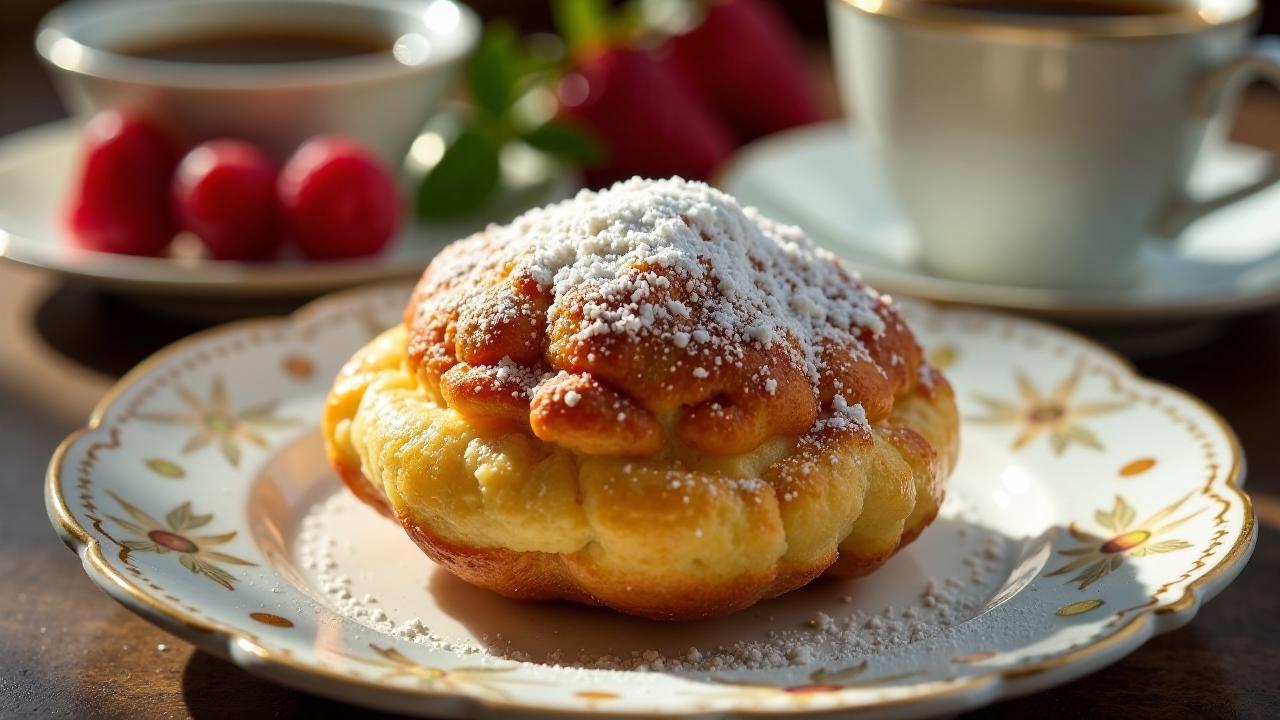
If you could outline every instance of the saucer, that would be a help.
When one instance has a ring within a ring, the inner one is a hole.
[[[260,304],[264,299],[308,298],[338,289],[379,281],[416,278],[431,259],[446,244],[508,217],[489,215],[442,223],[411,222],[387,251],[373,258],[346,261],[314,261],[296,257],[258,263],[216,261],[192,257],[137,257],[96,252],[77,248],[70,241],[60,222],[80,158],[79,121],[63,120],[32,128],[0,139],[0,258],[53,272],[68,280],[116,293],[147,304],[148,297],[170,307],[179,304],[178,315],[195,315],[192,307],[210,299]],[[504,206],[510,204],[512,211],[568,197],[577,189],[576,179],[564,173],[528,197],[504,188]]]
[[[933,274],[919,263],[917,239],[877,177],[866,141],[842,122],[797,129],[768,137],[741,150],[716,183],[746,205],[753,205],[776,220],[795,224],[857,268],[869,283],[884,291],[936,301],[1000,308],[1063,321],[1092,324],[1190,321],[1234,315],[1280,303],[1280,184],[1194,223],[1175,241],[1150,240],[1144,245],[1139,275],[1130,288],[1111,290],[1083,289],[1063,290],[958,281]],[[1209,196],[1244,185],[1265,175],[1270,155],[1245,145],[1211,141],[1202,154],[1191,180],[1192,194]]]

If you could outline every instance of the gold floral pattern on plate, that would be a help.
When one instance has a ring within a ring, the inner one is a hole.
[[[155,474],[162,477],[175,480],[184,478],[186,473],[182,466],[172,461],[161,458],[150,458],[145,461],[145,466]]]
[[[1025,515],[1036,544],[969,628],[997,622],[1004,606],[1043,617],[1042,634],[1005,645],[986,632],[950,645],[910,644],[900,650],[914,662],[906,675],[902,663],[840,659],[754,673],[748,680],[683,677],[678,674],[592,671],[524,663],[488,667],[465,654],[417,645],[380,629],[355,625],[322,604],[298,617],[311,598],[264,540],[245,509],[263,475],[256,461],[301,445],[315,420],[281,417],[278,407],[318,407],[325,387],[317,380],[336,371],[355,345],[401,316],[407,288],[362,290],[320,301],[288,319],[254,321],[187,339],[148,361],[108,394],[87,426],[70,437],[53,457],[46,489],[51,518],[66,541],[79,553],[92,579],[139,614],[202,646],[220,647],[233,662],[275,679],[378,708],[423,715],[578,714],[649,716],[670,713],[709,717],[886,710],[902,716],[960,712],[1015,692],[1010,680],[1036,674],[1046,686],[1097,668],[1168,625],[1152,626],[1159,614],[1191,612],[1232,578],[1247,558],[1256,532],[1248,497],[1238,487],[1243,465],[1237,441],[1219,417],[1189,395],[1137,378],[1124,361],[1055,328],[985,313],[902,303],[914,330],[963,398],[986,397],[978,422],[969,423],[962,472],[1001,481],[1010,505],[999,518],[1019,512],[1019,492],[1038,493],[1044,512]],[[1045,436],[1047,453],[1006,453],[1010,425],[1024,450]],[[1106,569],[1085,595],[1078,590],[1081,575],[1102,559]],[[1110,496],[1123,486],[1124,501],[1096,513],[1087,498]],[[147,460],[181,461],[182,483],[154,467]],[[1115,420],[1095,420],[1125,407],[1126,433],[1114,432]],[[191,437],[147,430],[154,421],[189,430]],[[1120,560],[1142,573],[1112,572],[1112,555],[1146,560]],[[1174,509],[1138,522],[1133,507]],[[227,555],[224,546],[239,537],[255,540]],[[238,562],[260,568],[228,579]],[[1047,574],[1079,560],[1085,563],[1054,578]],[[1001,469],[1017,465],[1023,473],[1006,477]],[[276,617],[298,623],[285,630]],[[1184,552],[1167,542],[1190,543]]]
[[[269,400],[238,411],[232,409],[225,381],[221,376],[214,376],[208,399],[202,398],[182,384],[176,384],[175,389],[185,408],[178,412],[151,411],[138,413],[137,418],[149,421],[190,427],[194,431],[181,449],[183,454],[189,454],[205,447],[216,441],[221,454],[232,467],[238,467],[243,453],[241,444],[246,442],[261,448],[269,447],[264,430],[292,427],[299,423],[296,419],[277,416],[275,412],[279,400]]]
[[[1060,617],[1071,617],[1089,612],[1103,606],[1106,603],[1102,599],[1094,598],[1071,602],[1059,608],[1054,614]]]
[[[1149,471],[1156,466],[1157,462],[1155,458],[1146,457],[1136,459],[1127,463],[1119,469],[1118,474],[1122,477],[1135,477]]]
[[[951,367],[956,361],[958,357],[958,350],[953,344],[942,344],[937,346],[927,353],[927,361],[935,368],[939,370],[945,370]]]
[[[249,613],[249,617],[257,622],[275,627],[286,629],[295,627],[295,623],[291,620],[283,616],[272,613],[259,611]]]
[[[1085,419],[1118,411],[1129,405],[1126,401],[1075,402],[1074,397],[1082,376],[1083,366],[1077,365],[1074,370],[1049,393],[1044,395],[1022,369],[1014,373],[1019,400],[1011,401],[980,393],[973,393],[973,397],[985,407],[985,414],[966,418],[973,423],[1017,426],[1019,432],[1012,445],[1013,450],[1021,450],[1042,435],[1047,435],[1054,455],[1062,455],[1073,443],[1099,451],[1105,449],[1096,434],[1080,421]]]
[[[1073,522],[1067,530],[1083,546],[1059,550],[1058,554],[1075,558],[1046,575],[1057,576],[1080,571],[1067,582],[1078,583],[1078,589],[1083,590],[1120,567],[1125,556],[1136,558],[1152,554],[1161,554],[1194,547],[1192,543],[1182,539],[1157,539],[1183,525],[1201,512],[1197,510],[1165,523],[1192,495],[1186,495],[1135,525],[1136,510],[1118,494],[1111,510],[1096,510],[1094,517],[1097,524],[1111,532],[1110,537],[1084,532]]]
[[[808,682],[798,684],[780,685],[764,682],[753,682],[738,680],[721,681],[739,687],[748,687],[796,695],[811,695],[836,692],[846,690],[892,684],[921,675],[923,671],[917,670],[867,677],[866,675],[871,666],[870,660],[864,659],[851,665],[830,669],[821,667],[808,673],[807,678]]]
[[[138,553],[175,554],[180,564],[192,573],[202,575],[228,590],[233,591],[237,578],[219,565],[255,566],[255,563],[210,548],[226,544],[237,536],[237,531],[208,535],[193,535],[189,532],[203,527],[214,520],[213,514],[197,514],[192,511],[190,502],[185,502],[166,513],[163,523],[110,491],[111,496],[129,516],[130,521],[108,513],[107,517],[123,528],[136,535],[138,539],[127,539],[120,542],[125,551]]]
[[[505,697],[506,691],[500,686],[503,682],[521,684],[527,681],[502,676],[514,670],[515,666],[461,666],[446,669],[422,664],[412,659],[393,647],[371,643],[367,646],[375,654],[371,656],[340,653],[343,657],[361,664],[380,669],[379,680],[386,681],[408,679],[420,685],[438,689],[457,689],[469,686],[483,689],[494,695]]]

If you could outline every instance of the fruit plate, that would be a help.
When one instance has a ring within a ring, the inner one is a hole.
[[[348,261],[310,261],[300,258],[258,263],[223,262],[201,259],[194,253],[176,252],[174,257],[149,258],[107,254],[78,249],[69,242],[60,221],[78,162],[80,121],[64,120],[43,125],[0,139],[0,258],[51,271],[76,282],[136,296],[211,298],[313,297],[323,293],[367,283],[416,277],[442,246],[504,217],[477,217],[452,222],[416,223],[393,240],[392,247],[373,258]],[[577,188],[577,178],[560,174],[530,197],[516,195],[507,199],[514,207],[532,206],[569,196]]]
[[[1256,539],[1251,501],[1240,488],[1244,459],[1231,429],[1198,399],[1137,377],[1123,360],[1077,337],[1046,325],[980,311],[904,304],[909,319],[933,361],[952,378],[964,420],[962,452],[942,515],[920,538],[868,579],[820,583],[722,619],[665,625],[565,603],[524,604],[469,587],[435,568],[397,527],[351,499],[324,461],[317,421],[330,380],[351,352],[401,315],[407,286],[351,291],[318,301],[288,318],[245,321],[211,330],[166,349],[130,373],[105,398],[86,427],[65,440],[50,464],[46,497],[52,522],[97,585],[142,617],[254,674],[319,695],[401,713],[440,716],[674,715],[708,717],[861,713],[882,718],[955,712],[1069,681],[1120,659],[1154,635],[1183,625],[1242,569]]]

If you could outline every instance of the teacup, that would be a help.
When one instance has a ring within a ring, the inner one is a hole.
[[[220,136],[252,140],[281,160],[311,135],[337,133],[359,139],[393,166],[398,165],[427,118],[439,105],[479,37],[479,21],[471,10],[451,0],[123,0],[110,2],[75,0],[52,11],[42,21],[36,33],[36,49],[49,66],[67,105],[78,114],[110,107],[126,107],[149,114],[192,143]],[[259,56],[272,37],[279,37],[284,53]]]
[[[1187,179],[1215,115],[1221,115],[1241,86],[1256,78],[1280,84],[1280,64],[1248,53],[1259,10],[1255,0],[829,0],[832,39],[842,94],[903,213],[918,234],[923,264],[941,275],[970,281],[1064,288],[1118,287],[1133,280],[1146,238],[1177,235],[1190,221],[1280,180],[1280,164],[1261,181],[1223,197],[1192,200],[1186,190]]]

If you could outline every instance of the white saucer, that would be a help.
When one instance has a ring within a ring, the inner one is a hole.
[[[915,237],[879,182],[863,140],[841,122],[802,128],[766,138],[742,149],[717,183],[747,205],[754,205],[776,220],[796,224],[855,266],[871,284],[884,291],[932,300],[1009,309],[1046,317],[1088,323],[1191,320],[1232,315],[1280,303],[1280,184],[1197,222],[1174,242],[1151,241],[1143,250],[1143,268],[1133,287],[1123,290],[1056,290],[957,281],[934,275],[918,263]],[[1212,194],[1243,185],[1264,175],[1269,155],[1246,145],[1212,142],[1201,157],[1191,183],[1194,194]]]
[[[60,221],[79,160],[79,123],[71,119],[43,125],[0,139],[0,258],[58,273],[65,278],[139,299],[160,296],[166,300],[248,299],[308,297],[351,286],[378,281],[415,278],[442,246],[504,217],[478,217],[459,222],[412,225],[395,240],[392,248],[377,257],[363,260],[319,262],[299,258],[260,263],[223,262],[192,258],[147,258],[91,252],[70,245]],[[577,187],[575,178],[561,177],[534,197],[509,197],[512,206],[538,205],[567,196]]]

